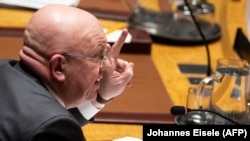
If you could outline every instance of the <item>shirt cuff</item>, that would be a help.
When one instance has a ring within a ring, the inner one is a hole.
[[[91,102],[92,101],[88,101],[82,104],[83,105],[78,106],[78,109],[82,115],[84,117],[88,120],[89,120],[101,110],[101,109],[96,108]]]

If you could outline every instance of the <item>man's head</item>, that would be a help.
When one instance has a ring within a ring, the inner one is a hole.
[[[37,73],[46,84],[51,87],[54,92],[63,100],[67,108],[77,106],[85,100],[92,100],[96,97],[95,93],[99,86],[98,80],[102,78],[102,73],[99,65],[103,65],[102,60],[105,54],[105,50],[111,48],[107,44],[106,37],[101,26],[100,25],[98,19],[91,14],[83,10],[63,5],[49,5],[38,10],[33,16],[25,29],[24,38],[24,44],[23,48],[20,52],[20,59],[36,73]]]

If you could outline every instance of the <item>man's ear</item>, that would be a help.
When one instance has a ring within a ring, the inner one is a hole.
[[[56,54],[52,56],[50,60],[50,69],[52,77],[53,77],[57,80],[61,82],[63,82],[65,79],[64,69],[62,68],[64,68],[63,65],[65,65],[66,61],[65,62],[65,57],[59,54]]]

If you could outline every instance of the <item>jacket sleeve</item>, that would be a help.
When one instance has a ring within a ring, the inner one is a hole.
[[[89,120],[85,119],[85,118],[81,113],[78,108],[73,108],[69,109],[69,111],[76,119],[80,124],[82,126],[86,125],[87,124],[91,121],[92,121],[93,118]]]
[[[81,127],[77,121],[73,119],[63,116],[59,116],[61,117],[56,117],[46,122],[37,129],[30,137],[29,141],[86,141],[82,130]]]

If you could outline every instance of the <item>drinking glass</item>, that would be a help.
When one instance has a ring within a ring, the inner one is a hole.
[[[187,110],[189,111],[186,115],[186,124],[191,124],[204,125],[211,124],[211,123],[213,120],[213,116],[209,113],[204,110],[207,110],[209,108],[211,89],[208,85],[207,87],[203,89],[202,94],[197,94],[197,88],[192,88],[194,87],[189,88],[188,91],[186,103]]]
[[[214,117],[214,124],[246,124],[247,108],[247,96],[246,91],[247,85],[247,80],[249,76],[249,65],[247,61],[242,59],[232,58],[221,58],[217,60],[216,71],[212,76],[204,78],[200,83],[198,87],[198,94],[201,95],[203,89],[208,83],[212,83],[213,88],[212,89],[209,107],[209,110],[214,111],[212,112],[218,113]],[[229,118],[230,120],[225,119]]]

